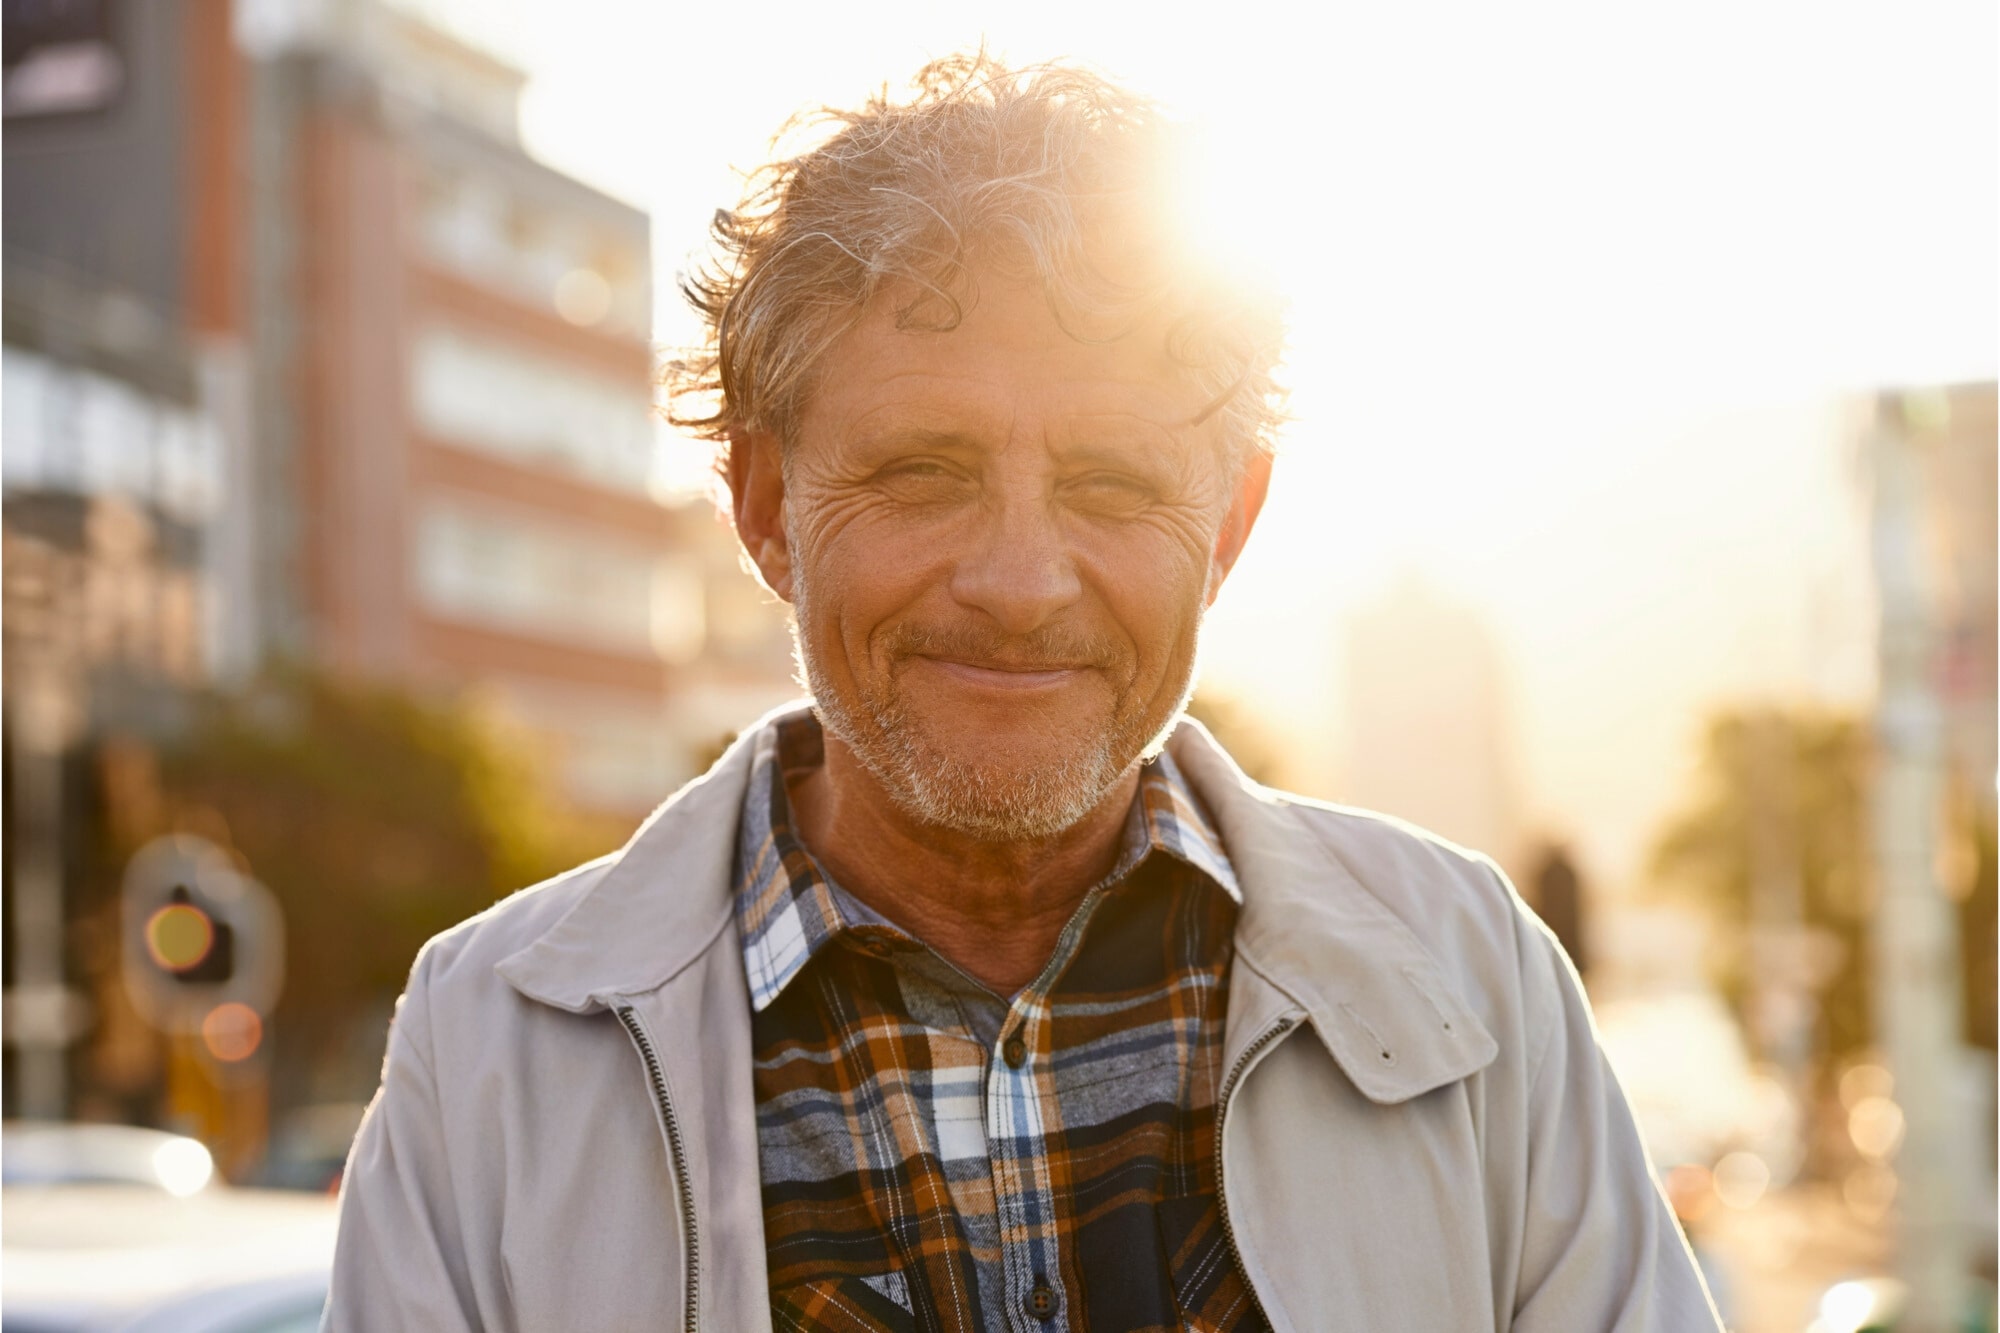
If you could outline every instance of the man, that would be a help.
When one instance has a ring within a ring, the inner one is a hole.
[[[1490,864],[1405,827],[1257,788],[1182,710],[1193,680],[1199,624],[1251,532],[1270,480],[1279,320],[1273,304],[1188,251],[1158,199],[1171,141],[1152,107],[1085,73],[961,58],[927,68],[913,100],[840,115],[825,142],[764,172],[741,209],[717,218],[718,263],[687,285],[712,334],[707,354],[678,367],[687,420],[720,443],[742,546],[769,589],[791,603],[813,707],[768,718],[653,817],[624,850],[499,905],[426,947],[398,1012],[380,1093],[351,1155],[328,1323],[334,1329],[1469,1329],[1714,1329],[1712,1312],[1597,1046],[1571,969]]]

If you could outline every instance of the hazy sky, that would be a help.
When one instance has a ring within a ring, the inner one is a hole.
[[[412,4],[531,71],[523,135],[542,157],[652,211],[662,340],[687,334],[669,280],[785,116],[809,102],[849,103],[934,56],[981,42],[1011,59],[1078,56],[1147,91],[1206,128],[1214,152],[1213,223],[1277,265],[1292,294],[1296,423],[1268,514],[1211,625],[1209,679],[1263,710],[1297,749],[1300,784],[1339,794],[1339,624],[1410,571],[1486,616],[1510,665],[1523,804],[1540,821],[1580,837],[1590,870],[1626,878],[1664,807],[1681,792],[1702,713],[1716,701],[1779,693],[1858,699],[1871,681],[1861,495],[1841,396],[1880,385],[1994,377],[1996,364],[1996,31],[1991,3],[1575,5],[1307,6],[1246,1],[1197,9],[1062,3],[697,6],[599,0],[412,0]]]

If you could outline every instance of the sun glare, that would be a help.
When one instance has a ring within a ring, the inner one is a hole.
[[[1888,385],[1988,378],[1996,371],[1994,216],[1993,153],[1991,8],[1969,0],[1894,9],[1752,8],[1708,0],[1657,13],[1549,3],[1427,11],[1381,5],[1321,13],[1247,0],[1217,24],[1044,0],[1007,5],[887,4],[862,25],[825,6],[791,9],[748,80],[733,62],[676,55],[739,48],[742,18],[724,6],[678,10],[600,0],[553,8],[512,0],[407,0],[511,54],[531,73],[523,130],[531,149],[647,207],[655,219],[657,338],[673,345],[689,332],[671,280],[786,115],[809,103],[851,103],[936,56],[978,45],[1013,61],[1076,57],[1158,98],[1196,133],[1176,204],[1191,234],[1263,269],[1289,300],[1295,417],[1269,508],[1215,615],[1204,656],[1208,684],[1298,743],[1300,785],[1341,796],[1343,639],[1354,610],[1417,578],[1489,624],[1509,665],[1524,803],[1588,831],[1584,855],[1614,880],[1634,868],[1708,705],[1729,694],[1867,690],[1865,578],[1841,397]],[[674,442],[673,482],[700,481],[700,453]]]

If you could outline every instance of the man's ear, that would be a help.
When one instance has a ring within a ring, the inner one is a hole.
[[[1267,497],[1273,460],[1270,455],[1260,448],[1251,447],[1248,458],[1244,461],[1232,495],[1230,508],[1217,534],[1205,603],[1212,605],[1219,593],[1223,583],[1243,550]]]
[[[726,469],[737,536],[768,588],[785,601],[791,601],[793,584],[792,563],[785,519],[785,494],[780,441],[771,431],[731,431]]]

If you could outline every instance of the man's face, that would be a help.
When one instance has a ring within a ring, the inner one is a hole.
[[[1185,372],[1167,358],[1163,330],[1144,330],[1110,343],[1083,343],[1062,330],[1038,289],[988,280],[960,326],[947,333],[897,330],[891,300],[879,300],[829,354],[780,468],[768,436],[740,442],[764,457],[732,460],[740,530],[770,585],[796,605],[800,654],[825,723],[909,815],[979,837],[1014,840],[1053,836],[1091,811],[1176,717],[1191,685],[1200,620],[1254,520],[1268,474],[1262,459],[1233,467],[1213,425],[1192,424],[1205,405]]]

